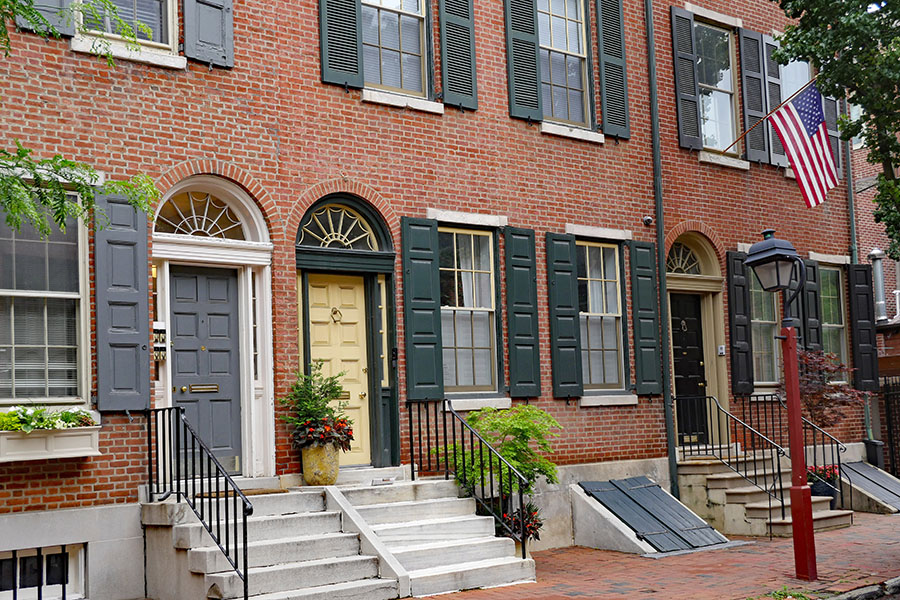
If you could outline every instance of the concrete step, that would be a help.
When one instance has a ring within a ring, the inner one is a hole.
[[[750,484],[744,480],[745,485],[740,487],[728,488],[724,490],[727,504],[743,504],[759,502],[767,502],[769,495],[764,491]],[[785,485],[783,489],[785,501],[789,496],[790,485]],[[773,498],[773,504],[776,499]]]
[[[358,507],[358,511],[368,524],[373,525],[416,521],[455,516],[474,515],[476,507],[475,500],[471,498],[438,498],[434,499],[422,499],[409,501],[391,502],[380,504],[371,504]]]
[[[791,484],[791,471],[783,469],[773,473],[770,466],[767,470],[750,471],[745,473],[747,479],[742,475],[729,470],[727,473],[721,473],[711,474],[706,476],[707,487],[710,489],[729,489],[743,487],[749,485],[747,478],[767,486],[775,479],[779,477],[785,488],[789,488]]]
[[[247,496],[253,507],[253,517],[323,511],[325,507],[324,494],[320,491],[291,491],[284,493],[263,494]],[[225,499],[196,498],[197,502],[202,505],[206,515],[210,515],[214,518],[224,519],[226,503],[229,517],[234,514],[235,503],[233,497]],[[238,500],[238,511],[242,510],[242,503]]]
[[[271,566],[279,563],[358,555],[360,547],[358,533],[331,533],[253,542],[248,545],[248,560],[251,567]],[[188,566],[193,573],[206,574],[228,571],[232,568],[225,556],[216,545],[200,548],[194,548],[188,551]]]
[[[492,587],[527,582],[535,580],[534,560],[508,557],[467,563],[458,563],[413,571],[409,572],[412,596],[422,596],[485,587]]]
[[[403,502],[443,498],[457,498],[460,490],[454,480],[439,480],[428,480],[404,481],[384,486],[361,486],[342,488],[341,491],[348,500],[355,506],[360,506],[393,502]]]
[[[327,585],[321,585],[298,590],[271,593],[251,596],[252,600],[387,600],[398,598],[399,594],[397,581],[390,579],[365,579],[363,580],[353,581]]]
[[[781,509],[780,504],[773,499],[771,506],[771,514],[769,510],[769,503],[766,501],[746,503],[744,506],[747,518],[760,519],[781,518]],[[813,512],[829,510],[831,497],[812,496],[812,508]],[[785,501],[785,518],[791,517],[791,503],[790,498],[786,496]]]
[[[734,473],[733,469],[719,459],[710,457],[704,457],[678,461],[678,471],[679,475]],[[784,468],[784,464],[776,456],[774,460],[771,455],[767,454],[763,456],[743,455],[726,458],[736,469],[752,472],[755,464],[756,471],[772,470],[774,464]]]
[[[852,523],[852,517],[853,511],[845,510],[823,510],[823,511],[813,511],[813,527],[814,531],[821,531],[841,528],[850,526]],[[773,519],[769,524],[773,535],[780,537],[790,537],[792,534],[792,522],[790,518],[784,519]]]
[[[494,517],[482,516],[461,516],[455,517],[425,520],[408,523],[375,525],[373,529],[376,535],[390,548],[430,543],[440,541],[444,541],[488,537],[495,534]]]
[[[318,512],[259,517],[251,516],[247,522],[249,542],[279,539],[294,535],[300,536],[339,532],[341,528],[341,516],[339,512],[324,511]],[[180,549],[188,549],[212,545],[214,543],[201,523],[191,523],[173,526],[173,546]],[[242,540],[243,535],[239,521],[238,526],[238,540]],[[233,535],[235,523],[231,521],[229,533]],[[226,524],[222,523],[222,536],[224,539],[224,529]],[[216,531],[215,523],[212,531]]]
[[[434,543],[405,546],[400,546],[393,548],[392,553],[408,571],[426,569],[447,565],[450,561],[466,563],[505,557],[515,557],[515,543],[512,539],[503,537],[486,537],[480,538],[434,542]]]

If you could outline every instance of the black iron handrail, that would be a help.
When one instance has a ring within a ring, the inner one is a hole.
[[[900,414],[898,414],[898,400],[900,400],[900,376],[882,376],[880,380],[880,392],[884,405],[886,424],[882,429],[887,431],[887,447],[888,455],[886,459],[886,467],[894,476],[900,476],[900,465],[898,461],[897,450],[900,440],[896,439],[896,432],[900,430]]]
[[[235,481],[198,435],[186,418],[183,406],[147,410],[147,453],[148,497],[150,501],[163,500],[174,494],[178,501],[184,500],[193,511],[243,583],[244,599],[249,599],[247,520],[253,512],[253,505],[242,492]]]
[[[408,401],[411,477],[414,481],[417,474],[442,474],[446,480],[452,475],[463,489],[474,498],[479,507],[493,516],[498,527],[509,537],[520,543],[522,559],[526,558],[526,508],[523,491],[529,487],[527,479],[512,465],[456,411],[448,400],[428,400],[424,401]]]

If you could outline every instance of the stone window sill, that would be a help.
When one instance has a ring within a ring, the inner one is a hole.
[[[484,408],[507,409],[511,407],[512,403],[509,397],[468,398],[461,397],[457,398],[449,397],[447,398],[454,410],[459,411],[467,411],[478,410]]]
[[[634,406],[638,404],[638,398],[635,394],[624,392],[616,393],[588,393],[579,399],[579,407],[616,406]]]
[[[407,108],[435,114],[444,114],[444,105],[440,103],[427,100],[422,98],[395,93],[369,89],[363,89],[361,98],[363,102],[379,104],[401,108]]]
[[[714,152],[704,151],[700,151],[698,157],[700,163],[714,164],[720,166],[742,170],[746,171],[750,171],[750,163],[742,159],[733,156],[725,155]]]
[[[143,46],[138,50],[130,49],[124,42],[114,39],[108,39],[104,41],[109,44],[108,49],[113,58],[184,71],[187,67],[187,59],[183,56],[177,55],[158,48]],[[86,53],[94,55],[98,54],[98,50],[102,52],[106,49],[98,46],[98,42],[103,42],[102,38],[85,35],[78,35],[72,38],[70,47],[72,51]]]
[[[590,142],[590,143],[603,144],[605,140],[604,134],[586,129],[548,122],[541,122],[540,127],[541,133],[551,135]]]
[[[99,436],[100,426],[94,426],[57,430],[34,430],[27,434],[20,431],[0,431],[0,463],[36,460],[99,456]]]

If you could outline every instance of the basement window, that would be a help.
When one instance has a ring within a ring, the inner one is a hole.
[[[85,544],[70,544],[65,545],[0,552],[0,600],[30,600],[41,598],[45,600],[70,599],[84,599],[84,586]]]

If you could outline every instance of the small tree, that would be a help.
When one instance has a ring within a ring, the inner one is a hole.
[[[843,420],[846,407],[865,402],[869,393],[857,390],[849,384],[853,369],[840,362],[835,354],[818,351],[800,350],[798,354],[799,366],[799,386],[803,409],[810,421],[821,427],[832,427]]]

